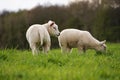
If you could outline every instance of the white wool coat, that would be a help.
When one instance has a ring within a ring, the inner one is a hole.
[[[55,37],[59,36],[60,32],[59,32],[57,24],[54,23],[56,22],[49,20],[48,23],[42,24],[43,25],[39,24],[35,24],[29,27],[26,33],[26,37],[30,47],[32,50],[33,55],[36,54],[40,53],[39,52],[39,47],[40,45],[43,49],[43,53],[47,53],[50,49],[51,43],[50,35],[53,36],[57,36]]]
[[[28,30],[26,34],[27,39],[29,43],[41,42],[40,43],[42,46],[43,44],[44,43],[49,44],[49,46],[51,42],[49,33],[48,32],[45,26],[38,24],[34,24],[36,25],[32,25]]]
[[[104,43],[99,41],[92,36],[88,31],[84,31],[76,29],[66,29],[61,32],[59,38],[58,36],[59,44],[62,50],[63,49],[65,51],[69,51],[66,49],[77,48],[78,48],[79,52],[81,50],[86,51],[86,49],[94,49],[99,51],[100,49],[100,51],[105,49],[102,48],[104,47],[100,47],[100,44],[104,44]]]
[[[39,52],[39,48],[41,45],[43,49],[43,53],[46,53],[50,50],[51,42],[50,36],[48,31],[47,28],[48,27],[47,24],[42,25],[38,24],[36,24],[31,26],[30,26],[26,33],[26,37],[30,47],[32,50],[33,55],[40,53]]]

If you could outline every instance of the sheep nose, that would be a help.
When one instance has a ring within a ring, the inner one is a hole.
[[[59,36],[61,34],[59,33],[56,35]]]

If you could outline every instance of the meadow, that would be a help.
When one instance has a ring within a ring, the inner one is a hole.
[[[108,46],[107,52],[102,54],[95,54],[97,53],[93,50],[89,50],[84,54],[78,54],[77,50],[75,48],[71,54],[65,54],[67,53],[61,54],[61,49],[53,49],[47,54],[42,54],[44,53],[34,56],[33,57],[31,50],[26,50],[8,49],[0,50],[0,80],[120,80],[120,43],[107,43],[107,48]]]

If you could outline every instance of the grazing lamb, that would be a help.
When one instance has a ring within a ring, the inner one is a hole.
[[[26,37],[31,49],[32,49],[32,51],[33,55],[37,54],[39,50],[38,51],[39,45],[40,44],[42,46],[44,54],[45,52],[46,54],[49,50],[51,45],[51,42],[50,35],[58,37],[56,36],[59,36],[60,32],[59,33],[58,26],[54,23],[56,22],[54,22],[50,20],[51,21],[47,21],[49,22],[42,25],[38,24],[35,24],[29,27],[26,33]]]
[[[85,51],[84,52],[88,49],[96,49],[94,50],[102,52],[106,50],[106,45],[105,44],[106,40],[105,40],[101,42],[94,38],[88,31],[84,31],[75,29],[66,29],[61,32],[59,37],[58,37],[60,48],[61,46],[61,52],[67,52],[67,53],[71,52],[71,49],[74,48],[78,48],[78,51],[80,52],[83,51],[81,52]]]

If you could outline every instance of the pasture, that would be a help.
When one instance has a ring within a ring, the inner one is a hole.
[[[33,56],[31,50],[24,50],[8,49],[0,50],[0,80],[120,80],[120,43],[107,43],[107,45],[108,49],[106,54],[96,54],[94,50],[89,50],[84,54],[78,54],[76,49],[75,48],[71,54],[61,54],[61,53],[60,49],[53,49],[48,53],[50,54],[40,54],[36,56]]]

